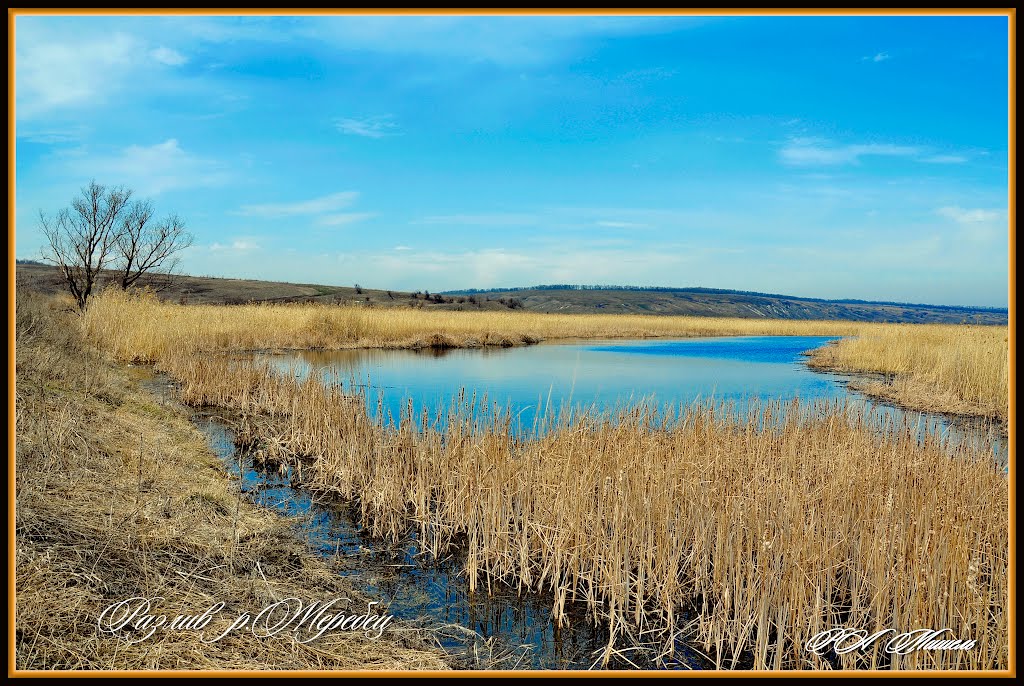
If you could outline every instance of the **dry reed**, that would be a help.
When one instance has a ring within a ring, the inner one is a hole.
[[[195,630],[172,631],[132,645],[97,628],[98,615],[111,603],[135,596],[165,598],[159,606],[171,616],[201,612],[219,600],[229,604],[209,629],[245,610],[253,614],[278,599],[294,596],[309,602],[337,596],[363,602],[351,586],[295,536],[291,521],[242,501],[225,470],[180,405],[142,387],[128,369],[108,365],[78,338],[74,315],[52,310],[43,300],[19,292],[17,309],[16,488],[15,626],[11,637],[17,670],[200,669],[445,669],[446,657],[407,630],[390,631],[377,641],[349,632],[330,632],[322,639],[303,646],[289,633],[265,639],[240,629],[218,643],[204,644]]]
[[[863,387],[863,391],[916,409],[991,416],[1007,419],[1008,355],[1006,327],[955,325],[902,325],[839,321],[774,320],[633,315],[560,315],[517,311],[495,312],[426,311],[415,309],[371,309],[354,306],[257,304],[239,306],[181,305],[112,289],[94,297],[82,322],[86,337],[122,361],[153,362],[175,353],[267,349],[309,349],[513,346],[558,339],[681,337],[736,335],[810,335],[847,337],[842,342],[817,350],[811,362],[821,368],[852,372],[879,372],[887,377]]]
[[[804,412],[772,402],[743,414],[710,405],[689,407],[670,419],[637,407],[612,416],[585,414],[529,439],[511,434],[506,418],[461,405],[443,425],[426,416],[404,416],[398,428],[382,424],[367,413],[364,403],[313,377],[298,380],[257,362],[208,353],[248,349],[508,345],[541,339],[752,334],[842,335],[851,337],[817,354],[820,366],[888,374],[885,389],[918,386],[947,403],[997,414],[1006,397],[1006,328],[646,317],[370,310],[309,306],[180,306],[110,293],[97,297],[82,321],[88,338],[120,359],[153,361],[178,382],[184,401],[230,408],[244,415],[264,458],[298,466],[307,485],[357,501],[366,525],[376,535],[396,537],[415,529],[424,547],[439,554],[453,546],[464,549],[470,585],[504,583],[554,592],[557,610],[573,600],[585,602],[622,639],[657,626],[668,635],[695,615],[695,638],[724,666],[746,663],[765,668],[846,667],[1001,669],[1008,667],[1008,482],[985,448],[917,436],[916,428],[899,423],[882,427],[848,407],[817,405]],[[809,635],[836,626],[882,629],[950,628],[959,638],[978,640],[972,651],[847,654],[826,663],[801,648]]]
[[[1006,327],[925,325],[887,325],[866,328],[853,337],[834,342],[815,351],[811,361],[811,365],[839,371],[885,374],[886,379],[862,382],[858,390],[919,410],[935,410],[957,414],[997,417],[1005,421],[1008,415],[1009,377],[1008,333]]]
[[[508,417],[465,405],[456,407],[443,425],[426,416],[405,416],[397,427],[370,418],[363,402],[316,378],[297,379],[258,362],[212,356],[169,356],[159,365],[178,381],[185,402],[228,407],[244,415],[263,458],[299,466],[305,484],[358,502],[366,526],[377,536],[398,537],[415,529],[423,548],[440,555],[453,546],[465,550],[468,581],[475,588],[498,582],[553,592],[557,616],[568,602],[582,601],[622,640],[655,627],[669,635],[695,614],[694,638],[726,668],[742,662],[761,668],[1005,669],[1008,664],[1007,480],[983,447],[946,444],[933,434],[920,441],[914,426],[876,423],[842,405],[789,406],[771,402],[743,413],[710,405],[688,407],[675,416],[660,416],[640,406],[609,416],[584,414],[526,439],[509,431]],[[831,666],[802,648],[810,635],[837,626],[880,629],[950,628],[955,636],[979,642],[972,651],[924,651],[893,657],[877,651],[839,656]]]

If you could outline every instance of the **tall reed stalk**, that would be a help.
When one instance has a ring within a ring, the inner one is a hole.
[[[815,351],[813,363],[830,370],[879,373],[885,377],[866,386],[864,391],[917,409],[1007,418],[1009,366],[1007,328],[995,326],[878,324],[842,321],[812,321],[629,315],[562,315],[527,312],[474,312],[374,309],[351,306],[259,304],[238,306],[182,305],[114,290],[95,296],[82,320],[85,336],[121,360],[151,363],[175,353],[269,349],[300,349],[463,347],[524,345],[544,340],[569,339],[718,336],[729,335],[793,335],[842,336],[844,340]]]
[[[448,411],[445,421],[406,412],[395,426],[367,413],[364,398],[345,395],[337,384],[281,373],[268,364],[219,356],[167,355],[158,365],[178,381],[186,402],[222,406],[261,420],[249,423],[263,459],[301,465],[305,484],[357,502],[365,525],[375,535],[397,538],[415,532],[423,549],[441,557],[453,548],[465,551],[469,586],[481,590],[496,582],[553,593],[556,618],[564,622],[566,604],[581,601],[623,641],[655,627],[668,637],[695,617],[691,636],[725,668],[741,663],[767,669],[827,667],[803,647],[811,635],[840,625],[875,631],[951,628],[953,636],[978,641],[971,651],[920,651],[897,657],[876,651],[838,656],[835,667],[907,669],[1002,669],[1008,666],[1008,483],[984,447],[948,443],[938,435],[919,436],[915,425],[870,416],[841,403],[765,403],[744,409],[703,403],[666,414],[641,405],[609,414],[587,412],[553,418],[547,430],[524,437],[510,430],[509,416],[463,400]]]

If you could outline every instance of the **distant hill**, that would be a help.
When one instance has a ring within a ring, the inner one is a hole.
[[[812,319],[922,323],[957,323],[1006,324],[1009,319],[1007,309],[866,301],[852,299],[832,300],[726,289],[558,285],[507,289],[448,291],[444,295],[473,295],[519,301],[524,309],[542,312],[573,313],[611,312],[620,313],[794,319]]]
[[[139,287],[150,286],[160,298],[177,302],[196,304],[240,304],[252,302],[351,304],[375,307],[412,307],[428,309],[456,310],[467,309],[501,310],[514,309],[520,305],[507,299],[471,296],[444,296],[432,293],[363,288],[355,284],[348,286],[338,286],[213,277],[177,275],[169,279],[163,275],[147,276],[139,281]],[[18,261],[16,265],[16,288],[51,293],[65,292],[66,288],[56,267],[29,261]],[[100,283],[97,290],[113,280],[114,274],[108,274]]]
[[[159,297],[177,302],[221,304],[239,304],[247,302],[312,302],[369,306],[453,310],[497,310],[520,309],[542,312],[573,313],[617,313],[795,319],[813,319],[894,322],[1007,324],[1007,310],[1003,309],[842,300],[828,300],[762,293],[701,288],[654,288],[554,285],[512,289],[478,290],[439,293],[392,291],[351,286],[338,286],[210,277],[178,276],[169,282],[158,276],[141,283],[157,287]],[[16,288],[55,293],[65,290],[60,275],[54,266],[19,261],[16,265]]]

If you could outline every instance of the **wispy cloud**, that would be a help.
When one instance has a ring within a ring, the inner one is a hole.
[[[576,53],[589,39],[665,32],[706,23],[708,19],[696,17],[582,17],[559,17],[349,16],[345,17],[317,17],[315,21],[298,21],[293,24],[293,33],[302,39],[328,42],[334,49],[341,49],[420,56],[424,58],[485,62],[511,67],[546,64]]]
[[[223,244],[216,242],[212,244],[208,248],[210,252],[223,252],[242,253],[249,252],[261,249],[261,246],[252,240],[246,239],[239,239],[227,244]]]
[[[67,164],[68,171],[76,177],[103,179],[110,183],[128,185],[143,195],[155,195],[172,190],[224,184],[232,177],[223,164],[190,153],[181,147],[178,140],[172,138],[150,146],[132,145],[108,157],[100,157],[84,154],[71,158]]]
[[[946,206],[936,209],[937,214],[956,223],[959,228],[959,236],[962,240],[967,241],[979,246],[989,245],[1001,238],[1005,241],[1008,230],[1007,215],[1006,210],[978,208],[970,209],[957,206]]]
[[[373,138],[381,138],[389,136],[399,135],[398,127],[390,114],[361,119],[349,118],[338,119],[335,123],[337,129],[344,134]]]
[[[956,206],[945,206],[936,210],[937,214],[961,224],[970,224],[988,222],[999,220],[1003,214],[1001,210],[981,209],[967,209]]]
[[[89,131],[87,127],[80,125],[65,127],[50,127],[36,128],[29,125],[19,125],[17,131],[17,137],[22,140],[40,144],[53,145],[77,142],[84,138]]]
[[[142,42],[132,36],[119,32],[108,35],[80,37],[53,34],[40,30],[43,24],[19,18],[16,48],[17,116],[22,119],[57,110],[100,103],[116,96],[124,76],[135,69],[143,50]]]
[[[519,213],[485,213],[483,214],[462,214],[429,216],[410,222],[412,224],[462,226],[517,226],[536,225],[539,219],[536,215]]]
[[[959,164],[967,162],[968,158],[960,155],[946,154],[941,154],[920,158],[922,162],[934,164]]]
[[[879,143],[839,145],[822,138],[793,138],[780,150],[780,158],[784,164],[795,166],[828,166],[860,163],[862,157],[872,156],[911,157],[919,155],[922,151],[920,147]]]
[[[360,213],[338,213],[325,215],[317,219],[316,224],[320,226],[334,227],[346,225],[362,221],[376,216],[375,213],[362,212]]]
[[[877,63],[889,60],[892,57],[886,52],[879,52],[875,54],[862,57],[862,61],[871,61],[869,62]]]
[[[346,208],[353,204],[360,195],[355,191],[343,191],[307,200],[287,203],[275,203],[243,205],[239,211],[241,215],[269,218],[276,218],[289,216],[322,214],[332,212]]]
[[[172,66],[181,66],[187,62],[189,59],[177,51],[173,49],[162,46],[150,51],[150,56],[156,61],[165,65]]]

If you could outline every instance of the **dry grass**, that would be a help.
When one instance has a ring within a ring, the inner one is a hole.
[[[1005,327],[920,325],[887,325],[863,329],[856,337],[844,339],[814,351],[811,365],[841,371],[878,373],[886,375],[887,379],[862,382],[857,390],[915,409],[994,417],[1005,421],[1008,415],[1009,377],[1008,332]]]
[[[665,636],[686,626],[723,667],[742,661],[764,668],[828,667],[801,647],[810,634],[837,626],[902,630],[949,627],[957,637],[979,641],[971,652],[919,652],[891,659],[880,652],[837,657],[834,667],[1001,669],[1008,667],[1008,482],[984,448],[943,444],[936,436],[920,444],[914,427],[882,426],[843,406],[816,406],[808,413],[771,403],[741,416],[713,406],[696,406],[669,420],[637,407],[612,417],[588,415],[531,439],[511,437],[504,417],[482,420],[473,408],[459,407],[446,426],[435,425],[426,417],[406,417],[397,430],[372,421],[362,402],[312,378],[301,381],[260,364],[202,352],[266,348],[455,346],[513,344],[539,339],[747,334],[836,334],[858,337],[828,348],[817,358],[820,365],[892,374],[895,383],[941,398],[1006,397],[1005,328],[504,313],[403,312],[303,306],[185,307],[107,293],[96,300],[82,321],[88,338],[120,359],[152,361],[178,381],[185,402],[227,407],[248,417],[247,427],[268,462],[284,460],[298,469],[307,485],[358,501],[366,525],[376,535],[397,537],[415,528],[426,548],[440,553],[454,546],[465,551],[471,586],[502,582],[554,592],[558,609],[574,599],[584,602],[627,644],[655,627]]]
[[[670,419],[636,407],[611,417],[584,415],[539,436],[515,438],[501,414],[484,419],[470,407],[458,408],[444,427],[424,417],[406,417],[397,429],[370,420],[362,402],[314,379],[298,380],[251,361],[176,355],[159,363],[179,384],[186,402],[228,407],[249,417],[245,426],[266,460],[290,462],[308,485],[358,502],[366,525],[376,535],[397,537],[414,528],[424,548],[442,554],[453,546],[466,551],[468,582],[477,588],[499,582],[554,592],[557,612],[569,601],[584,601],[626,646],[654,628],[667,635],[686,626],[724,668],[743,660],[763,669],[828,667],[801,647],[813,633],[838,626],[881,629],[951,628],[954,636],[979,641],[971,652],[919,652],[891,659],[879,652],[841,656],[836,665],[845,667],[1003,669],[1008,666],[1008,483],[985,449],[945,445],[934,435],[922,444],[908,425],[874,426],[869,419],[842,406],[816,405],[807,412],[773,403],[740,415],[721,407],[695,406]],[[696,615],[695,626],[682,618],[687,611]]]
[[[19,292],[17,313],[16,592],[15,652],[17,669],[440,669],[446,666],[439,653],[424,647],[413,635],[390,632],[375,642],[349,632],[330,632],[322,639],[304,646],[288,635],[262,640],[240,630],[218,643],[203,645],[195,631],[171,632],[131,646],[97,630],[98,615],[110,603],[134,596],[166,598],[160,607],[171,615],[200,612],[219,600],[229,604],[222,614],[224,621],[242,611],[256,612],[277,599],[295,596],[310,602],[336,596],[359,597],[325,562],[305,550],[288,521],[246,503],[179,404],[165,404],[157,395],[140,387],[124,368],[111,367],[78,340],[74,316],[55,311],[39,300]]]
[[[523,312],[468,312],[371,309],[351,306],[254,304],[241,306],[180,305],[109,290],[93,300],[83,322],[86,337],[121,360],[152,362],[181,351],[220,351],[266,349],[307,349],[511,346],[556,339],[679,337],[730,335],[829,335],[849,337],[840,343],[818,350],[812,361],[819,367],[850,372],[880,372],[890,377],[864,387],[865,392],[917,409],[992,416],[1006,420],[1008,392],[1007,327],[954,325],[904,325],[827,321],[769,320],[629,315],[564,315]]]
[[[215,351],[265,349],[310,349],[512,346],[544,340],[572,338],[677,337],[742,334],[759,335],[848,335],[857,333],[864,325],[848,322],[661,317],[638,315],[564,315],[523,312],[474,312],[378,309],[352,306],[257,304],[235,306],[181,305],[109,290],[93,300],[84,321],[86,335],[122,360],[155,361],[181,350]]]

